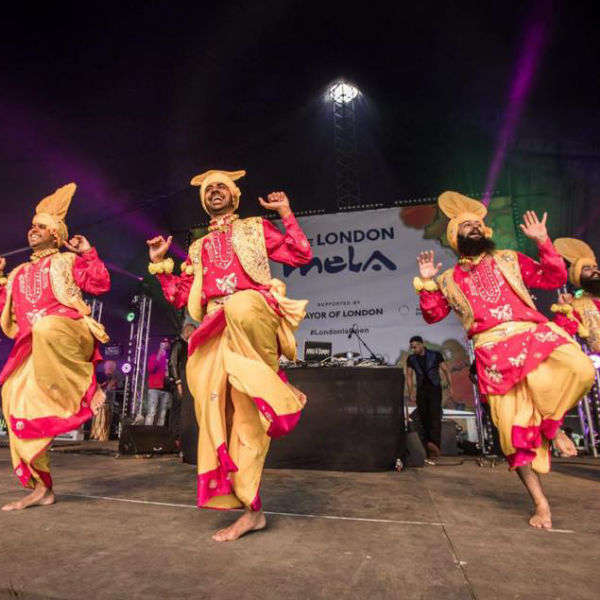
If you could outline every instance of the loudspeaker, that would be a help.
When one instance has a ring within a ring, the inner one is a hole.
[[[404,459],[404,465],[407,467],[423,467],[425,463],[426,453],[419,435],[417,431],[411,431],[406,434],[406,453]]]
[[[441,438],[441,454],[447,456],[454,456],[458,455],[459,451],[457,440],[457,423],[452,420],[442,421]]]
[[[141,454],[171,454],[177,452],[175,441],[176,438],[172,431],[166,426],[141,426],[125,425],[119,443],[119,453],[124,455]]]

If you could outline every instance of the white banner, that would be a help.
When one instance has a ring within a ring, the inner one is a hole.
[[[360,346],[356,336],[348,337],[350,329],[356,325],[362,338],[375,354],[382,355],[388,364],[404,363],[411,335],[421,335],[430,348],[442,351],[452,370],[457,404],[472,404],[472,393],[467,371],[469,363],[464,332],[453,313],[439,324],[427,325],[420,314],[417,295],[411,282],[418,273],[416,259],[419,252],[433,249],[445,268],[455,264],[456,257],[435,239],[424,239],[424,228],[405,225],[401,208],[395,208],[304,217],[298,219],[311,244],[314,257],[309,265],[294,269],[272,263],[273,276],[286,282],[289,297],[310,300],[306,318],[297,333],[299,356],[303,357],[304,341],[332,341],[334,353],[353,351],[369,357],[368,351]]]

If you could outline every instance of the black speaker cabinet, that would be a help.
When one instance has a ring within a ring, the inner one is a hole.
[[[457,437],[457,423],[453,420],[442,421],[441,440],[441,454],[447,456],[455,456],[459,454],[459,451]]]
[[[119,443],[119,453],[124,455],[145,454],[171,454],[177,452],[175,441],[175,437],[168,427],[164,426],[138,426],[126,425],[123,430]]]

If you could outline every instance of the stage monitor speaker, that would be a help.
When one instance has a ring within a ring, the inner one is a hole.
[[[178,452],[175,442],[176,438],[172,431],[166,426],[141,426],[126,425],[123,430],[119,443],[119,453],[124,455],[145,454],[170,454]]]
[[[441,454],[447,456],[454,456],[458,455],[459,451],[457,437],[457,423],[451,419],[446,421],[442,421],[441,438]]]

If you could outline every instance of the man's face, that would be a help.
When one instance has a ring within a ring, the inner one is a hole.
[[[170,348],[170,346],[169,342],[163,341],[165,342],[161,342],[159,346],[159,352],[160,354],[164,354],[168,352]]]
[[[415,354],[422,354],[424,348],[424,344],[422,342],[414,341],[410,343],[410,348],[412,353]]]
[[[28,242],[33,251],[39,251],[57,247],[56,239],[47,226],[47,225],[40,223],[32,223],[32,224],[28,232]]]
[[[234,206],[233,195],[228,186],[221,182],[216,182],[208,185],[206,188],[204,197],[206,206],[211,216],[215,217],[227,214],[233,211]]]
[[[104,371],[106,375],[111,375],[115,373],[117,365],[115,361],[110,360],[104,362]]]
[[[600,271],[597,264],[592,265],[587,265],[582,268],[580,279],[581,287],[586,291],[596,296],[600,296]]]
[[[475,220],[471,220],[460,223],[458,230],[458,235],[465,238],[469,239],[478,240],[482,239],[484,235],[483,225],[481,221]]]

